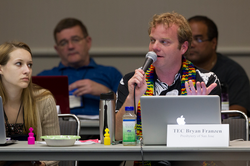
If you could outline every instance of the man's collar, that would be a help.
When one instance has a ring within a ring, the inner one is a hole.
[[[86,68],[84,67],[89,68],[95,68],[97,65],[95,61],[94,62],[93,58],[90,58],[90,62],[88,66],[83,66],[77,69],[84,68],[82,67]],[[65,66],[60,62],[58,67],[60,71],[61,70],[68,68],[72,68],[73,67],[69,67]]]

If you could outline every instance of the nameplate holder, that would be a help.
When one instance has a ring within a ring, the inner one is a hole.
[[[170,147],[228,147],[229,145],[229,124],[210,124],[206,125],[202,124],[202,125],[197,124],[195,125],[167,125],[167,146]]]

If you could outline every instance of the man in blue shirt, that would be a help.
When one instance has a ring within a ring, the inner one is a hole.
[[[59,66],[54,68],[50,70],[45,70],[38,74],[39,76],[46,75],[68,75],[69,86],[70,102],[71,113],[78,115],[99,115],[99,109],[100,93],[107,93],[111,91],[116,92],[120,81],[123,75],[115,68],[110,66],[105,66],[96,64],[94,60],[90,58],[89,51],[91,47],[92,39],[88,34],[87,29],[80,20],[72,18],[66,18],[59,22],[54,30],[54,38],[56,43],[54,47],[61,59]]]

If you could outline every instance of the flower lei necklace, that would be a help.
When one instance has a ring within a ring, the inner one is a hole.
[[[185,82],[191,79],[195,87],[196,77],[196,73],[194,65],[183,57],[182,60],[182,67],[181,86],[181,95],[187,95],[186,89],[185,86]],[[147,89],[144,95],[145,96],[153,96],[154,90],[154,67],[152,64],[149,69],[145,72],[146,76]],[[140,139],[142,135],[141,118],[141,111],[140,102],[139,100],[137,111],[137,139]]]

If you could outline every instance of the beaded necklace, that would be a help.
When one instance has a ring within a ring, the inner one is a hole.
[[[187,95],[186,89],[185,86],[185,82],[191,79],[195,87],[196,77],[196,73],[194,65],[183,57],[182,60],[182,67],[181,86],[181,95]],[[148,70],[147,70],[145,74],[146,76],[147,89],[144,95],[145,96],[153,96],[154,92],[154,71],[155,68],[152,64]],[[137,137],[139,140],[142,136],[141,117],[141,110],[140,101],[138,102],[137,113]]]

